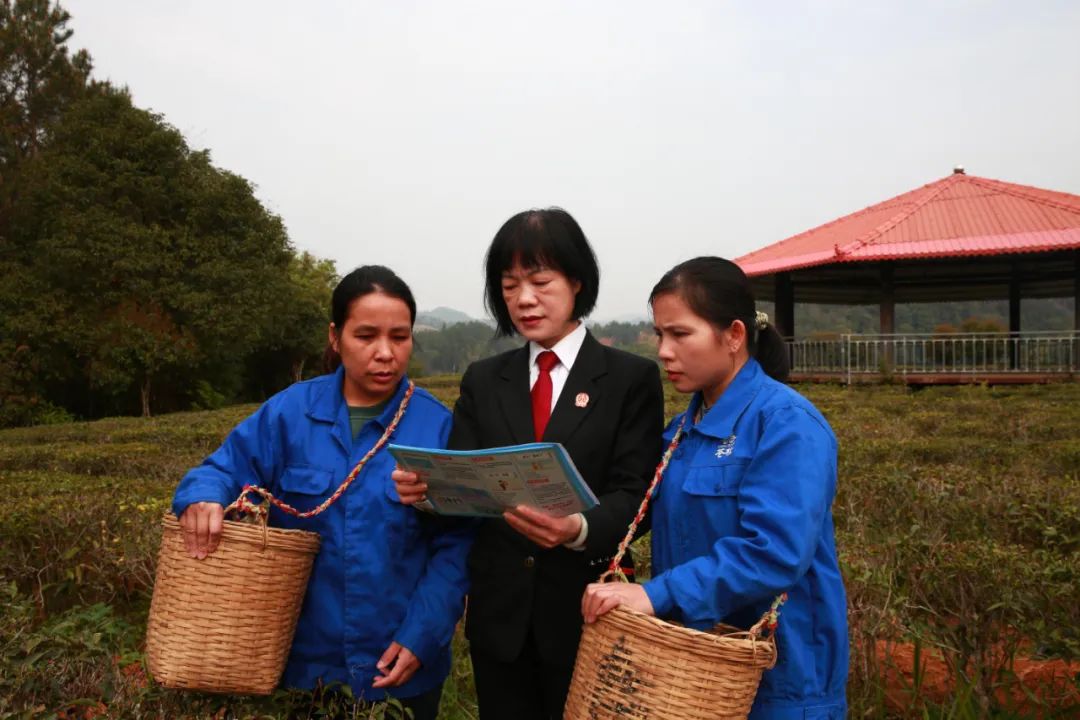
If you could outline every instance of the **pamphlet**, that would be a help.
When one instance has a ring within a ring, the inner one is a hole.
[[[416,473],[427,486],[427,502],[417,506],[442,515],[488,517],[500,517],[505,510],[520,505],[527,505],[553,516],[562,517],[590,509],[598,504],[596,497],[581,477],[564,447],[557,443],[531,443],[521,445],[466,451],[427,449],[390,444],[388,448],[401,468]]]

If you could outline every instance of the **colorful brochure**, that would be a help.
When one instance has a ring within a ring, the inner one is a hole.
[[[391,444],[387,447],[401,468],[416,473],[427,486],[427,502],[416,506],[443,515],[489,517],[501,516],[504,511],[518,505],[527,505],[559,518],[596,507],[598,501],[579,473],[563,446],[557,443],[532,443],[521,445],[466,451],[440,450],[410,447]]]

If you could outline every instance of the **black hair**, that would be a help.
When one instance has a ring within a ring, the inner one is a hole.
[[[331,319],[339,336],[343,329],[354,301],[369,294],[378,292],[400,300],[406,304],[410,313],[410,323],[414,325],[416,317],[416,303],[408,284],[389,268],[379,265],[366,265],[358,267],[342,278],[333,291],[331,303]],[[339,355],[328,342],[323,358],[323,362],[326,372],[331,372],[337,369],[341,362]]]
[[[497,323],[497,336],[512,336],[516,331],[502,293],[502,275],[517,262],[527,268],[543,266],[561,272],[570,280],[580,283],[580,289],[576,295],[572,316],[575,321],[589,315],[595,306],[599,287],[599,269],[595,255],[581,228],[571,215],[560,207],[522,211],[506,221],[495,235],[485,257],[485,305]]]
[[[649,297],[650,306],[660,295],[676,293],[695,314],[722,330],[728,328],[736,320],[742,321],[747,330],[747,347],[750,354],[755,357],[769,376],[781,381],[786,379],[790,368],[788,351],[782,337],[771,322],[759,329],[757,325],[755,299],[748,278],[737,264],[719,257],[703,256],[683,262],[668,271],[653,288]]]

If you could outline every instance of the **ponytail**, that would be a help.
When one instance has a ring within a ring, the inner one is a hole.
[[[783,338],[773,324],[768,322],[757,329],[755,340],[748,348],[761,366],[764,372],[774,379],[782,382],[787,380],[790,369],[790,363],[789,350]]]

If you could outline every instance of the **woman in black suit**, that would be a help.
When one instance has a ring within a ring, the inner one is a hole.
[[[485,720],[562,718],[583,620],[580,599],[585,588],[606,568],[637,509],[660,454],[664,398],[655,362],[600,344],[580,322],[595,307],[600,274],[594,254],[577,222],[561,208],[524,211],[510,218],[497,233],[487,253],[485,301],[502,335],[520,334],[528,345],[472,364],[462,378],[449,448],[474,449],[542,441],[563,443],[600,505],[584,513],[556,519],[524,505],[482,525],[468,560],[471,584],[466,621],[481,716]],[[421,499],[426,489],[413,474],[399,471],[394,474],[403,503]]]

